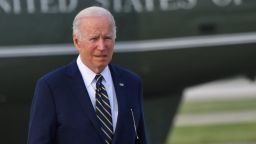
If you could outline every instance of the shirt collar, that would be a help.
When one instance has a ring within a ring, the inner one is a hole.
[[[89,68],[84,64],[82,62],[80,55],[79,55],[77,59],[77,64],[82,76],[86,87],[90,86],[93,82],[96,75],[96,73],[95,73]],[[111,74],[108,66],[107,65],[101,73],[100,73],[103,77],[103,79],[104,77],[103,82],[110,82],[111,80]]]

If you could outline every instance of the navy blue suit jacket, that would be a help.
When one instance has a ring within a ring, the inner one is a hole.
[[[102,132],[97,121],[96,114],[89,97],[80,72],[75,61],[72,63],[47,74],[38,80],[35,91],[32,103],[29,126],[28,144],[105,144],[104,140],[102,137]],[[136,128],[139,139],[139,143],[147,144],[144,125],[142,98],[142,87],[141,80],[134,74],[117,66],[109,65],[116,93],[118,104],[118,116],[116,128],[113,139],[112,144],[136,144],[136,134],[131,109],[133,110]]]

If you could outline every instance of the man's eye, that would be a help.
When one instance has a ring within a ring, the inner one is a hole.
[[[112,40],[112,37],[105,37],[106,40]]]
[[[98,38],[94,37],[89,40],[91,41],[96,41],[97,39]]]

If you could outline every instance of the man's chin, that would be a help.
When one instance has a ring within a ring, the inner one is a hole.
[[[102,63],[98,63],[97,66],[98,69],[102,69],[102,70],[109,64],[106,62]]]

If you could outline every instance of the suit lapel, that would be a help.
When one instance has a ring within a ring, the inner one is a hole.
[[[112,144],[115,144],[118,140],[119,134],[121,134],[122,128],[122,121],[124,121],[127,117],[126,113],[127,109],[127,102],[125,94],[125,82],[122,78],[120,72],[111,65],[109,65],[110,71],[111,71],[111,75],[113,80],[115,90],[118,103],[118,115],[116,127],[115,132],[113,139]]]
[[[102,138],[103,134],[97,121],[98,121],[96,117],[95,111],[92,104],[87,91],[80,72],[76,63],[77,62],[73,62],[70,66],[67,72],[70,77],[70,81],[69,82],[73,93],[75,97],[77,97],[82,107],[82,108],[87,115],[91,121],[95,128],[101,136]]]

